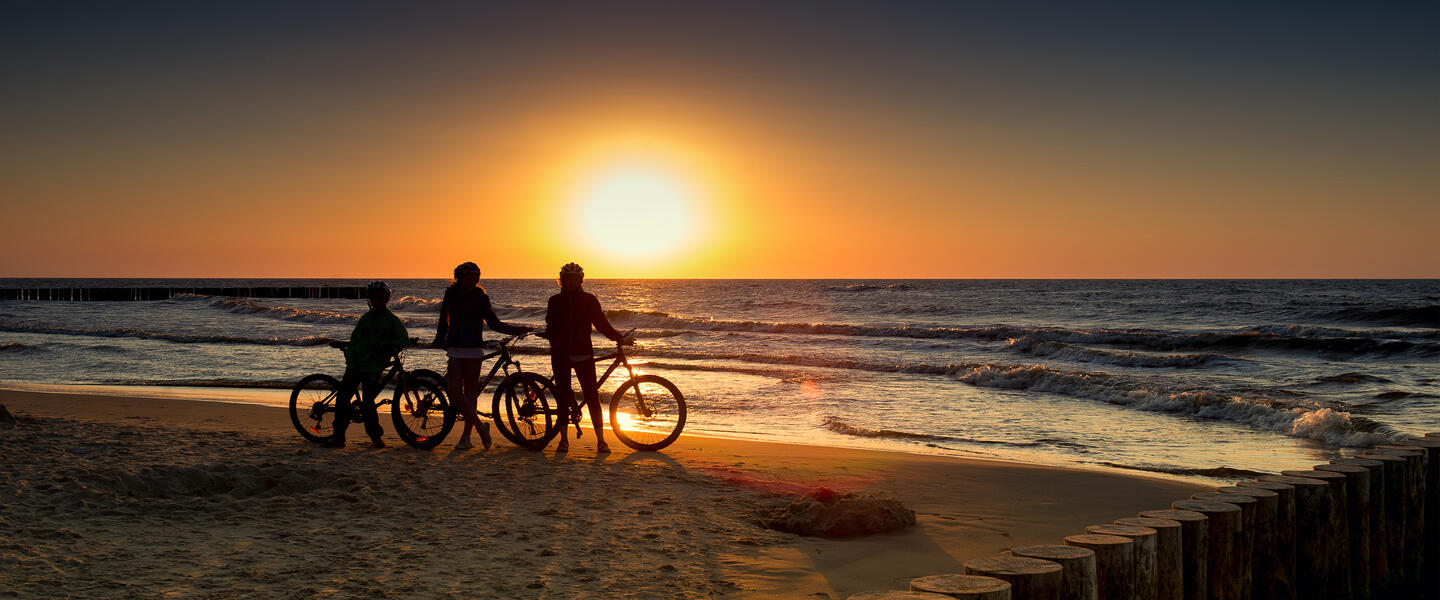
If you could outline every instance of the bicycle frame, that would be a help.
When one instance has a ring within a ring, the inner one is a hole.
[[[524,337],[511,335],[496,343],[498,347],[496,351],[484,355],[479,359],[483,361],[493,358],[499,358],[492,367],[489,373],[480,381],[480,390],[485,391],[503,369],[504,377],[509,377],[512,364],[517,372],[523,372],[520,363],[510,352],[510,345]],[[492,413],[480,411],[477,403],[476,414],[488,418],[494,418]]]

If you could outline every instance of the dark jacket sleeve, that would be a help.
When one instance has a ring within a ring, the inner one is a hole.
[[[450,294],[448,289],[442,300],[434,344],[440,346],[444,346],[448,328],[448,311],[450,308]]]
[[[526,332],[527,328],[519,326],[515,326],[503,323],[494,312],[492,304],[487,296],[484,300],[483,311],[486,324],[493,330],[506,335],[519,335]]]
[[[619,332],[610,324],[605,316],[598,300],[592,295],[589,299],[589,303],[590,321],[600,333],[613,341],[618,341],[624,336]]]

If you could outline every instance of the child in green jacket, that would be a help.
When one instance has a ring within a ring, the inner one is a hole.
[[[380,392],[380,378],[392,355],[409,344],[408,332],[401,320],[386,308],[392,291],[385,282],[375,281],[368,285],[370,310],[359,319],[352,333],[349,344],[345,349],[346,369],[337,391],[336,416],[333,435],[324,447],[344,447],[346,431],[352,418],[349,402],[359,388],[363,388],[361,407],[365,428],[371,439],[373,447],[384,447],[383,430],[380,426],[374,400]]]

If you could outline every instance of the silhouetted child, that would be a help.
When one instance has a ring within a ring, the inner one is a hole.
[[[345,347],[346,369],[339,386],[333,435],[324,447],[344,447],[346,431],[352,418],[350,403],[358,388],[362,388],[361,409],[365,427],[374,447],[384,447],[383,430],[379,424],[374,398],[380,393],[380,378],[392,355],[409,344],[408,332],[402,321],[386,308],[392,292],[385,282],[374,281],[367,288],[370,310],[360,318],[352,332],[349,344]]]

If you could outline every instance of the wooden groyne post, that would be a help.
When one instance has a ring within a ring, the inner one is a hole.
[[[1119,536],[1131,539],[1133,556],[1130,581],[1131,597],[1138,599],[1154,598],[1157,588],[1157,556],[1158,531],[1148,527],[1110,524],[1111,525],[1093,525],[1086,528],[1087,534]]]
[[[1367,467],[1351,465],[1322,464],[1314,466],[1314,470],[1338,473],[1345,476],[1344,484],[1348,503],[1346,515],[1350,553],[1349,565],[1350,569],[1351,595],[1355,598],[1368,598],[1370,594],[1370,574],[1371,550],[1370,537],[1373,525],[1370,520],[1370,471]]]
[[[1203,514],[1208,518],[1207,539],[1207,599],[1212,600],[1237,600],[1241,598],[1238,558],[1238,543],[1241,534],[1242,518],[1240,506],[1232,503],[1188,499],[1172,502],[1172,508],[1197,512]]]
[[[1173,519],[1138,517],[1129,517],[1115,520],[1115,525],[1146,528],[1156,531],[1155,555],[1156,553],[1155,586],[1148,596],[1159,600],[1184,600],[1182,532],[1181,523]]]
[[[49,301],[150,301],[165,300],[181,294],[212,296],[265,298],[342,299],[363,299],[367,297],[365,286],[242,286],[220,287],[171,287],[152,286],[148,287],[77,287],[55,288],[0,288],[0,300]]]
[[[1139,517],[1149,519],[1170,520],[1180,524],[1182,591],[1183,600],[1207,600],[1208,596],[1207,590],[1208,578],[1207,566],[1208,558],[1208,517],[1201,513],[1187,510],[1168,509],[1144,511],[1139,513]]]
[[[1237,598],[1249,598],[1253,588],[1254,564],[1254,537],[1256,514],[1258,501],[1252,497],[1235,494],[1222,494],[1217,492],[1192,494],[1192,499],[1197,500],[1232,504],[1241,508],[1240,523],[1236,531],[1235,548],[1231,561],[1234,569],[1233,573],[1238,582],[1240,594]]]
[[[1096,557],[1097,587],[1099,598],[1106,600],[1131,600],[1137,598],[1133,581],[1134,565],[1134,543],[1130,538],[1099,534],[1071,535],[1063,539],[1066,545],[1088,549],[1094,552]]]
[[[1329,586],[1328,577],[1330,561],[1327,556],[1329,540],[1327,531],[1330,515],[1330,500],[1329,486],[1326,482],[1313,478],[1278,475],[1260,477],[1257,481],[1290,485],[1294,488],[1294,516],[1296,571],[1295,585],[1297,598],[1307,599],[1333,597],[1328,594]]]
[[[992,556],[964,562],[965,574],[993,577],[1010,583],[1012,597],[1018,600],[1059,600],[1061,596],[1062,582],[1062,567],[1058,564],[1050,561],[1012,556]]]
[[[1065,545],[1034,545],[1013,548],[1009,551],[1013,556],[1051,561],[1062,566],[1062,581],[1061,600],[1098,600],[1097,566],[1095,553],[1089,549]]]
[[[1276,525],[1278,509],[1278,493],[1274,491],[1251,487],[1230,486],[1217,488],[1217,492],[1224,496],[1245,496],[1254,499],[1254,515],[1251,533],[1245,536],[1252,541],[1250,559],[1252,567],[1247,570],[1254,598],[1274,598],[1278,572],[1280,568],[1277,561],[1281,554],[1277,539]]]
[[[1297,575],[1296,569],[1295,540],[1295,514],[1294,485],[1256,480],[1238,483],[1235,489],[1257,489],[1275,493],[1275,517],[1273,522],[1274,538],[1274,553],[1273,560],[1274,574],[1270,588],[1272,597],[1278,600],[1296,600],[1295,579]],[[1226,493],[1227,488],[1220,488],[1221,493]]]
[[[1388,550],[1390,538],[1401,534],[1389,524],[1386,513],[1386,488],[1384,462],[1372,459],[1354,457],[1331,460],[1331,464],[1336,465],[1362,467],[1368,471],[1369,505],[1368,521],[1369,560],[1367,577],[1372,593],[1377,593],[1384,581],[1389,569],[1389,555]]]
[[[1011,585],[1006,581],[992,577],[957,574],[945,574],[921,577],[911,580],[909,587],[911,592],[920,592],[939,595],[948,598],[967,600],[1011,600]]]

